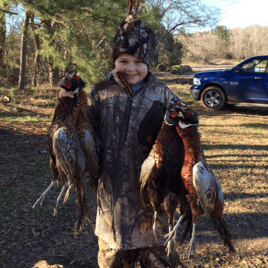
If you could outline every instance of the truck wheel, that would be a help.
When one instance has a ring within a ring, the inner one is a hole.
[[[219,88],[215,86],[212,86],[207,88],[202,92],[201,97],[201,102],[204,107],[209,110],[219,110],[223,108],[225,106],[226,102],[226,98],[225,94],[222,89]]]

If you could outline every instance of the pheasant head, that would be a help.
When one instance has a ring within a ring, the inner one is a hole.
[[[64,78],[64,79],[59,82],[58,85],[59,85],[67,91],[73,91],[77,94],[79,93],[81,89],[85,87],[85,83],[84,82],[79,76],[75,74],[71,74],[67,73]]]
[[[199,122],[197,113],[192,109],[187,107],[186,105],[181,102],[175,102],[171,104],[166,112],[165,117],[165,122],[170,125],[174,125],[179,124],[179,126],[183,129],[192,126],[197,126]]]

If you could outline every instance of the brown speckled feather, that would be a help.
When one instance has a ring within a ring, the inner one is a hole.
[[[180,174],[184,157],[184,150],[181,138],[177,135],[175,126],[167,123],[163,120],[162,127],[151,150],[149,155],[142,165],[140,179],[141,186],[140,189],[141,200],[144,205],[149,202],[154,210],[153,229],[155,238],[157,241],[156,229],[157,215],[160,210],[164,209],[168,216],[169,232],[173,229],[174,220],[177,204],[178,206],[179,195],[182,185]],[[171,240],[167,245],[167,255],[169,256],[174,253],[173,242]]]
[[[197,222],[197,218],[205,213],[212,221],[216,230],[217,230],[224,242],[229,247],[230,251],[235,251],[235,250],[231,241],[231,236],[227,228],[227,224],[223,216],[224,200],[220,185],[216,177],[209,166],[206,162],[204,154],[201,149],[201,137],[196,124],[186,126],[186,124],[179,124],[176,128],[178,134],[182,138],[185,150],[185,158],[181,175],[186,190],[188,195],[188,203],[189,201],[192,215],[192,222],[195,226]],[[185,113],[185,117],[180,120],[190,120],[191,117],[197,116],[192,110],[188,108]],[[192,235],[190,250],[194,240],[195,230]]]
[[[53,180],[57,182],[57,184],[64,185],[68,183],[69,188],[67,191],[64,201],[65,203],[67,201],[70,189],[75,185],[77,196],[77,203],[79,210],[79,218],[76,224],[76,235],[78,235],[83,228],[84,223],[90,213],[90,209],[85,195],[83,183],[83,174],[87,171],[92,179],[98,175],[98,169],[97,158],[93,136],[93,129],[89,122],[87,107],[87,97],[84,90],[80,90],[79,94],[73,98],[64,98],[57,103],[52,123],[49,129],[49,151],[51,156],[50,165],[54,176]]]

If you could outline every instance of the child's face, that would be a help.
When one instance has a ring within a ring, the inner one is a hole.
[[[148,72],[148,68],[146,64],[143,61],[136,57],[129,54],[120,54],[116,60],[115,61],[115,68],[116,72],[121,72],[124,76],[127,82],[131,85],[136,86],[142,83]]]

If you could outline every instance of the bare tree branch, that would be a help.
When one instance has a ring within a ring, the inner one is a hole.
[[[18,15],[18,13],[13,12],[6,10],[4,10],[0,8],[0,12],[2,12],[12,15]]]
[[[159,9],[160,14],[162,17],[162,23],[168,31],[173,33],[177,31],[182,27],[186,28],[199,27],[216,27],[217,23],[220,16],[220,10],[216,8],[208,6],[200,0],[147,0],[151,7],[155,7]]]

